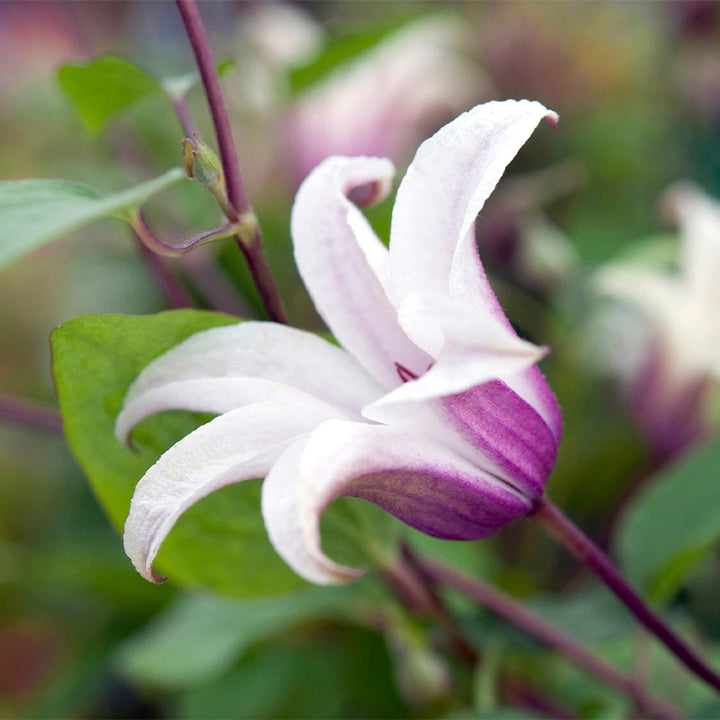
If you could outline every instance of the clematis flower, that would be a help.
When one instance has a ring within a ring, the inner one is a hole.
[[[720,325],[717,320],[720,309],[720,287],[717,280],[720,269],[720,204],[691,186],[677,186],[666,193],[663,205],[679,224],[682,246],[678,273],[617,265],[603,270],[597,279],[601,292],[622,301],[631,314],[625,323],[634,329],[625,342],[626,351],[620,355],[614,369],[623,377],[631,409],[655,456],[660,460],[667,459],[698,441],[708,430],[707,414],[710,396],[720,375]],[[639,329],[636,320],[644,323]]]
[[[299,189],[291,218],[296,261],[313,302],[342,347],[309,332],[267,322],[247,322],[197,333],[148,365],[129,389],[116,425],[117,436],[125,441],[137,422],[158,411],[180,408],[219,414],[169,449],[137,484],[125,530],[125,550],[144,578],[159,581],[151,566],[160,546],[178,518],[188,507],[221,486],[263,476],[262,510],[269,537],[279,554],[298,574],[315,583],[340,583],[358,576],[362,571],[337,564],[321,551],[319,516],[337,497],[350,496],[371,501],[422,532],[442,538],[465,540],[484,538],[530,510],[541,495],[555,460],[562,425],[556,401],[535,364],[546,351],[518,337],[505,317],[483,271],[475,241],[475,218],[509,163],[544,117],[554,123],[556,116],[537,102],[523,101],[487,102],[460,116],[420,146],[396,194],[389,250],[377,237],[357,206],[383,198],[389,188],[394,169],[387,159],[332,157],[316,168]]]

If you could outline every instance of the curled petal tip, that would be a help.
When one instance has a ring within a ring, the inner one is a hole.
[[[557,129],[558,121],[559,123],[559,115],[555,112],[551,110],[548,110],[544,117],[545,120],[550,123],[553,129]]]
[[[156,574],[153,568],[150,568],[149,573],[149,579],[152,583],[157,584],[162,584],[168,579],[167,576],[163,577]]]

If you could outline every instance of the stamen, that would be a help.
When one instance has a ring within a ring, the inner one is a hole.
[[[419,377],[400,363],[394,362],[397,374],[403,383],[407,382],[411,380],[415,380]]]

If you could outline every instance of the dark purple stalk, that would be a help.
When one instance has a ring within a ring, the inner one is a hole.
[[[232,209],[237,215],[228,219],[235,222],[239,215],[251,214],[251,208],[245,189],[227,109],[209,42],[195,0],[176,0],[184,24],[196,59],[215,129],[219,152],[226,184],[228,201]],[[287,324],[288,318],[277,287],[274,282],[262,246],[259,230],[257,226],[251,236],[237,234],[234,239],[247,260],[256,285],[271,320]]]
[[[239,215],[250,211],[250,205],[245,190],[228,113],[208,38],[195,0],[176,0],[184,24],[195,56],[205,91],[215,130],[230,203]]]
[[[640,711],[648,712],[664,720],[677,717],[675,710],[667,704],[648,695],[635,679],[621,673],[557,628],[507,594],[475,578],[471,578],[430,559],[412,556],[419,570],[433,582],[447,584],[478,602],[483,606],[526,634],[549,646],[604,682],[630,697]]]
[[[550,501],[543,496],[536,504],[531,515],[546,531],[556,539],[587,568],[597,575],[640,622],[678,658],[689,670],[720,692],[720,675],[715,671],[650,608],[596,544],[591,540]]]
[[[0,395],[0,418],[15,423],[39,430],[60,434],[64,433],[62,419],[58,411],[53,408],[22,399]]]

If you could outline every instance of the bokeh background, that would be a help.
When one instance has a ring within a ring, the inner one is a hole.
[[[553,348],[544,370],[563,407],[566,434],[549,488],[554,500],[587,528],[603,538],[618,501],[653,461],[610,372],[608,357],[624,350],[603,332],[591,278],[602,265],[674,233],[657,208],[660,194],[677,179],[691,179],[711,195],[720,196],[720,5],[714,2],[331,2],[296,3],[205,2],[200,5],[217,58],[232,57],[236,63],[223,77],[247,188],[264,230],[268,255],[294,324],[322,329],[293,266],[288,222],[293,193],[310,168],[329,153],[391,156],[401,172],[419,142],[461,111],[487,99],[537,98],[561,116],[557,130],[541,127],[519,156],[477,223],[481,254],[508,315],[526,335]],[[379,628],[329,619],[297,622],[266,638],[236,629],[236,644],[218,651],[223,633],[205,629],[202,600],[171,584],[155,588],[137,576],[60,435],[0,421],[0,717],[344,717],[483,716],[471,685],[447,691],[435,672],[436,695],[423,697],[416,678],[407,679],[407,646]],[[109,53],[126,57],[156,78],[192,71],[192,59],[174,2],[84,2],[8,0],[0,4],[0,175],[4,179],[65,177],[108,192],[142,181],[181,163],[181,129],[170,106],[160,98],[145,99],[95,133],[89,133],[56,78],[59,67]],[[48,337],[52,328],[80,313],[153,313],[168,307],[126,226],[107,219],[19,260],[0,277],[0,393],[55,405]],[[508,590],[529,598],[584,586],[562,557],[528,526],[520,524],[478,550],[483,571]],[[263,317],[240,256],[229,243],[203,248],[171,264],[199,306]],[[150,201],[146,214],[168,241],[214,227],[220,219],[209,197],[190,183]],[[680,599],[717,639],[719,634],[717,560],[709,559]],[[585,634],[627,635],[624,623],[596,597],[582,624]],[[203,137],[214,142],[201,90],[190,94],[189,106]],[[498,659],[510,640],[487,620],[477,629]],[[612,717],[618,706],[596,689],[597,701],[583,706],[584,717]],[[388,235],[390,202],[369,212],[379,232]],[[199,658],[197,674],[173,666],[177,654]],[[227,600],[227,623],[236,626],[242,613]],[[208,651],[207,632],[216,632],[215,655]],[[518,667],[543,679],[532,661]],[[556,684],[571,670],[552,667]]]

